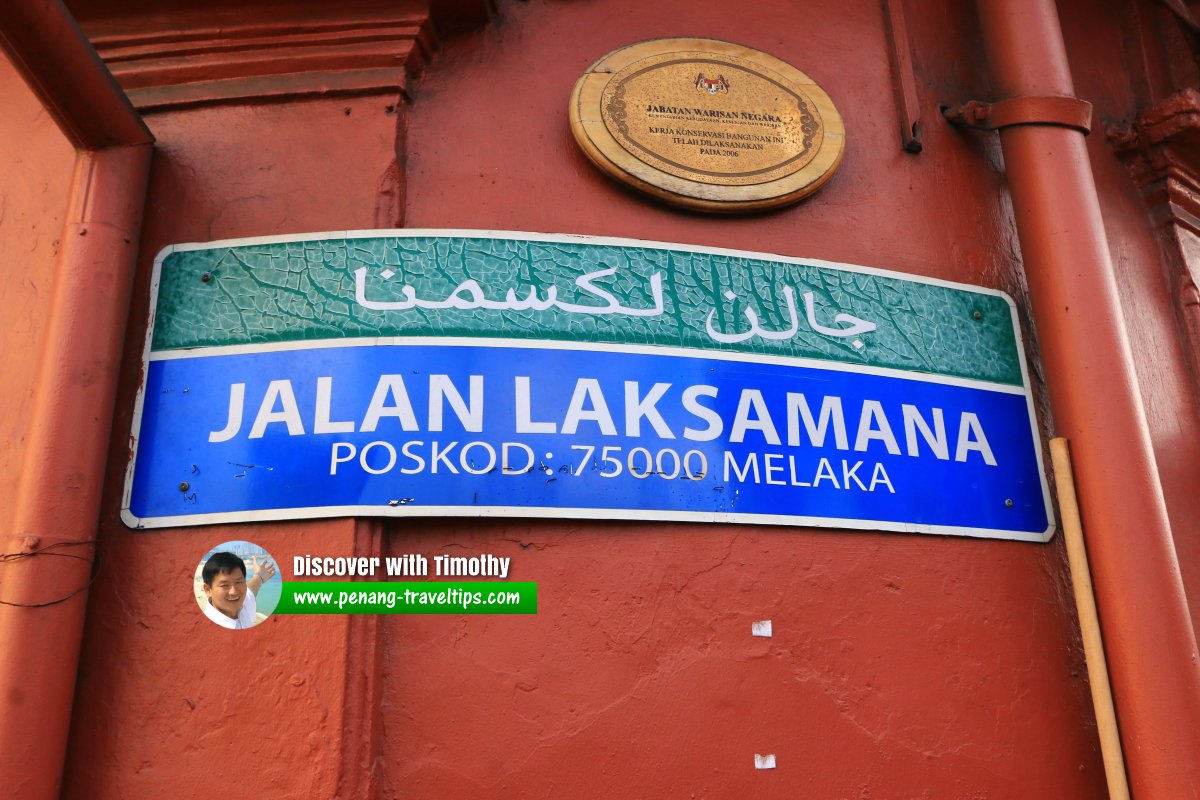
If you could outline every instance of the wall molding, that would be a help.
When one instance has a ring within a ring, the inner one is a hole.
[[[1166,263],[1168,284],[1179,326],[1190,346],[1188,358],[1194,384],[1200,389],[1200,91],[1188,87],[1141,111],[1135,123],[1121,128],[1109,127],[1106,132],[1115,151],[1127,164],[1159,231]]]
[[[309,96],[407,93],[408,79],[423,71],[438,43],[425,3],[393,3],[388,7],[360,7],[331,4],[315,8],[281,7],[264,23],[264,14],[226,9],[207,13],[179,12],[168,18],[128,18],[85,25],[91,41],[137,109],[145,113],[214,104],[292,99]]]

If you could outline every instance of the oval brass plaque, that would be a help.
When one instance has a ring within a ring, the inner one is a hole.
[[[653,40],[624,47],[601,58],[576,83],[569,108],[573,134],[587,156],[611,177],[673,204],[710,212],[729,213],[769,208],[794,203],[825,185],[842,159],[845,128],[831,100],[811,79],[790,65],[760,51],[713,39],[678,38]]]

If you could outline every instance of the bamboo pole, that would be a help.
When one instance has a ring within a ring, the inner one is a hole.
[[[1078,507],[1069,447],[1067,438],[1058,437],[1050,441],[1050,448],[1056,481],[1062,525],[1084,648],[1110,800],[1127,800],[1130,796],[1115,714],[1099,622]]]

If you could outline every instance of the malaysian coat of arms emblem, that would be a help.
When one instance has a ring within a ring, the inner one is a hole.
[[[729,86],[728,82],[723,75],[718,75],[715,79],[707,77],[704,73],[700,73],[697,77],[695,83],[696,88],[702,91],[706,91],[710,94],[716,94],[729,91]]]

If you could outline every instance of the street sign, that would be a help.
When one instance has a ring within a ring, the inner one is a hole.
[[[471,231],[371,231],[170,246],[156,259],[153,312],[123,512],[127,525],[145,527],[329,516],[526,516],[815,525],[1045,541],[1054,529],[1013,303],[1002,293],[880,271],[794,258],[627,240]]]

